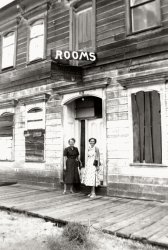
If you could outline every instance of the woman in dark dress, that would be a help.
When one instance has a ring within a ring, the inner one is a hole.
[[[64,169],[65,173],[64,180],[64,190],[63,194],[66,194],[67,186],[68,185],[70,185],[70,192],[73,193],[73,184],[75,184],[80,183],[79,172],[78,173],[79,159],[79,152],[77,147],[74,147],[75,141],[74,137],[68,140],[69,146],[70,147],[65,148],[64,153]]]

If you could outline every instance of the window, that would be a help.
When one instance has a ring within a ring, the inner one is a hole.
[[[38,107],[34,107],[27,111],[27,121],[26,119],[27,125],[27,129],[25,132],[25,149],[26,147],[25,157],[26,161],[28,161],[39,162],[44,161],[44,137],[45,133],[44,124],[44,112],[42,108]]]
[[[74,47],[71,49],[79,51],[77,50],[93,51],[95,48],[95,18],[94,9],[95,9],[94,5],[94,1],[85,1],[83,4],[83,1],[79,1],[75,6],[74,4],[72,11],[73,11],[72,16],[72,43]]]
[[[25,132],[25,146],[26,150],[25,159],[26,161],[37,162],[42,162],[44,159],[44,130],[40,129],[35,129],[37,130],[30,130]]]
[[[40,59],[43,59],[44,57],[44,19],[41,19],[33,23],[30,27],[30,31],[29,46],[29,62]]]
[[[7,34],[3,36],[2,41],[2,69],[8,68],[10,67],[14,67],[15,48],[15,32],[11,32],[7,33]]]
[[[5,113],[0,116],[0,151],[0,160],[6,161],[10,161],[13,160],[13,114],[9,113]]]
[[[134,154],[133,158],[135,163],[153,163],[162,164],[162,153],[161,130],[161,112],[160,99],[160,95],[157,91],[153,91],[147,92],[140,91],[140,92],[131,95],[132,103],[132,107],[133,129],[133,150]]]
[[[159,26],[161,21],[160,6],[160,0],[130,0],[129,13],[130,20],[129,24],[130,32],[132,32],[132,33],[141,31],[149,29],[155,27]]]
[[[40,108],[32,108],[32,109],[28,111],[27,116],[27,129],[34,129],[43,127],[44,115],[43,110]]]

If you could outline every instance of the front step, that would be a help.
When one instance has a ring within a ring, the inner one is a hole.
[[[109,183],[108,185],[108,189],[107,194],[110,196],[117,196],[133,198],[142,199],[154,200],[163,201],[168,201],[168,179],[164,178],[158,178],[130,176],[121,176],[117,175],[119,176],[113,176],[113,182]]]

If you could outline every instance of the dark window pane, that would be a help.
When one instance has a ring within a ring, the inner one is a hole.
[[[31,130],[33,131],[29,131],[29,133],[27,133],[25,139],[26,155],[25,154],[26,161],[31,161],[40,162],[44,160],[44,135],[43,131],[39,130],[40,131],[34,130],[35,131]]]
[[[145,4],[135,8],[132,8],[132,31],[134,32],[146,29],[153,27],[154,27],[160,24],[160,16],[158,15],[157,4],[154,2],[150,2],[152,3]]]

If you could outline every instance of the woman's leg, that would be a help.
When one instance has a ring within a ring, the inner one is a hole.
[[[63,194],[66,194],[67,186],[64,182],[64,189]]]
[[[92,186],[91,190],[91,194],[90,197],[92,198],[96,196],[95,191],[95,186]]]
[[[73,188],[73,184],[71,184],[70,187],[70,192],[73,193],[74,193]]]
[[[91,193],[94,194],[95,194],[95,186],[93,186],[92,189]]]

